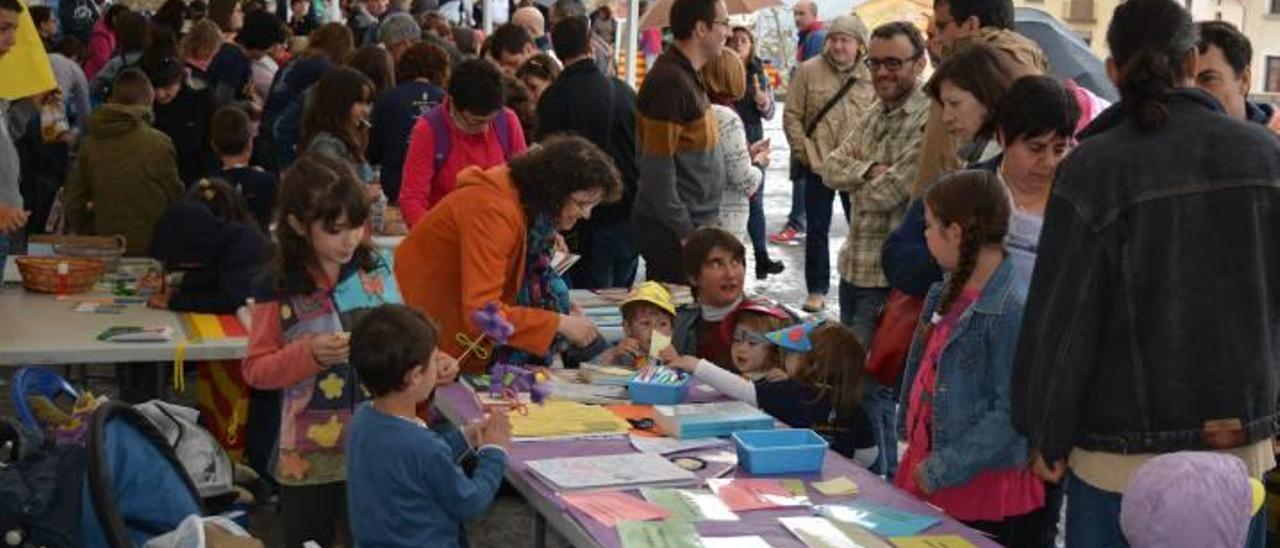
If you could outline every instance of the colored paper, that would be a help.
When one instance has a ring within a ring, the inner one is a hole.
[[[528,461],[527,466],[531,472],[542,478],[557,491],[567,491],[621,487],[685,486],[695,483],[699,480],[693,473],[678,466],[660,456],[640,453],[557,458]]]
[[[785,489],[794,496],[799,497],[807,497],[807,490],[803,481],[796,479],[783,479],[779,481]]]
[[[56,83],[47,53],[31,19],[29,9],[24,9],[18,17],[18,27],[16,31],[15,43],[7,53],[0,58],[0,74],[5,75],[0,80],[0,99],[15,100],[39,94],[56,88]],[[26,2],[19,1],[25,8]]]
[[[598,492],[560,495],[569,505],[585,513],[605,526],[612,527],[623,521],[643,521],[668,518],[671,512],[644,500],[618,491]]]
[[[659,354],[668,347],[671,346],[671,337],[655,330],[651,335],[651,342],[649,350],[649,356],[656,359],[659,358]]]
[[[850,496],[857,493],[857,486],[851,479],[846,476],[839,476],[839,477],[823,481],[811,482],[814,489],[827,496]]]
[[[642,421],[646,419],[653,423],[652,427],[647,429],[643,429],[632,427],[629,432],[631,436],[648,437],[660,437],[664,434],[659,425],[656,424],[653,405],[619,404],[614,405],[607,405],[604,407],[617,416],[623,419],[630,419],[638,421]]]
[[[972,548],[975,546],[967,540],[957,535],[939,535],[935,536],[898,537],[890,539],[894,546],[901,548]]]
[[[701,548],[702,544],[692,523],[668,520],[655,522],[651,521],[640,521],[622,522],[617,525],[617,531],[623,548]]]
[[[524,406],[528,413],[516,412],[509,413],[513,437],[517,439],[534,438],[559,438],[592,435],[625,434],[631,426],[623,419],[603,408],[574,402],[558,400],[549,400],[539,404],[532,404]]]
[[[701,537],[701,541],[703,548],[772,548],[763,538],[756,536],[738,536],[736,537]]]
[[[794,497],[784,488],[778,480],[733,478],[735,479],[712,479],[707,481],[708,486],[731,510],[738,512],[783,507],[803,506],[808,504],[807,498]]]
[[[861,502],[851,502],[842,504],[824,505],[818,508],[820,514],[833,520],[851,523],[864,527],[883,537],[898,537],[915,535],[939,523],[940,519],[934,517],[915,514],[884,506]]]
[[[690,490],[663,488],[645,488],[640,491],[645,499],[658,506],[670,512],[670,519],[680,521],[738,521],[739,517],[722,501],[715,495],[709,492],[701,490]]]
[[[821,517],[805,516],[779,518],[779,522],[809,548],[861,548],[827,519]]]

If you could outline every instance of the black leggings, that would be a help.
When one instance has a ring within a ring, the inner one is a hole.
[[[300,548],[307,540],[312,540],[327,548],[335,545],[335,541],[339,536],[350,539],[347,516],[345,481],[311,486],[280,486],[280,499],[284,524],[285,545],[289,548]]]

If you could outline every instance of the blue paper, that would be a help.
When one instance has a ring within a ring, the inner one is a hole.
[[[820,514],[830,519],[855,524],[870,530],[883,537],[887,538],[916,535],[942,522],[939,518],[916,514],[884,506],[862,502],[850,502],[842,504],[824,505],[818,508]]]

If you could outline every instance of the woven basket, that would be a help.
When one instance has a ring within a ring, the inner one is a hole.
[[[125,237],[121,235],[104,237],[64,236],[58,239],[54,245],[55,254],[61,256],[103,260],[108,270],[114,271],[118,268],[120,261],[126,250],[127,245]]]
[[[64,292],[68,294],[83,293],[92,289],[107,267],[105,260],[71,257],[42,257],[25,256],[16,258],[16,262],[22,276],[23,284],[30,291],[46,293],[59,293],[58,265],[64,263],[68,265]]]

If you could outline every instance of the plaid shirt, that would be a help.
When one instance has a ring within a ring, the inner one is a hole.
[[[838,262],[841,279],[858,287],[874,288],[889,287],[881,266],[881,248],[890,231],[899,223],[909,203],[911,186],[915,177],[930,100],[918,86],[900,105],[894,106],[878,101],[871,107],[844,141],[825,161],[821,171],[825,184],[835,190],[849,192],[851,204],[849,235],[841,249]],[[879,177],[868,179],[865,174],[876,164],[888,166],[887,171]]]

